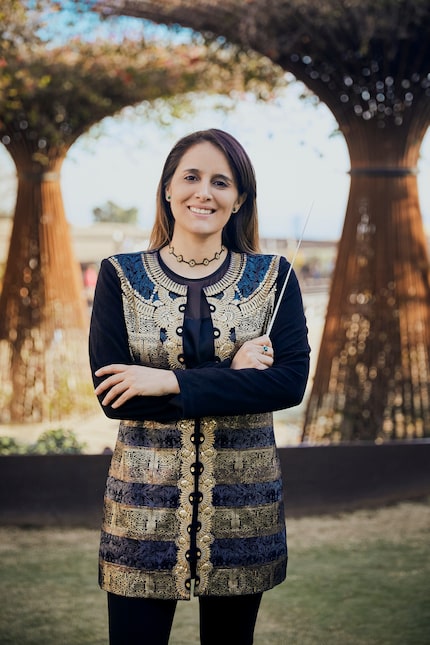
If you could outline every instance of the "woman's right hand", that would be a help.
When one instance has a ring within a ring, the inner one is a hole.
[[[274,354],[271,340],[267,335],[263,335],[254,339],[247,341],[239,348],[232,361],[231,368],[238,370],[238,369],[253,368],[263,370],[273,366]]]
[[[180,391],[178,382],[173,371],[134,364],[111,364],[98,369],[94,375],[98,377],[107,376],[95,389],[95,394],[98,396],[105,394],[101,404],[105,406],[110,404],[113,409],[118,408],[128,400],[136,396],[161,396],[171,394],[178,394]]]

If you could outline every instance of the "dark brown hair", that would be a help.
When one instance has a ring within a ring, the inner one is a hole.
[[[209,142],[222,151],[226,158],[234,177],[239,196],[245,196],[245,200],[236,214],[232,215],[223,230],[222,241],[227,248],[233,251],[254,253],[259,251],[258,223],[256,199],[256,181],[254,169],[248,155],[240,143],[231,135],[219,129],[210,129],[195,132],[180,139],[171,150],[166,160],[158,186],[157,193],[155,222],[151,233],[149,249],[159,249],[171,242],[174,226],[174,220],[170,205],[166,198],[165,192],[183,156],[189,148],[200,143]]]

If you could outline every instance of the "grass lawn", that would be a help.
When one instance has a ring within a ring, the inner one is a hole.
[[[256,630],[255,645],[428,645],[430,641],[430,501],[426,503],[405,503],[392,507],[335,516],[294,519],[288,521],[290,559],[288,581],[264,595]],[[97,586],[98,532],[87,530],[0,528],[0,645],[107,645],[105,595]],[[178,603],[171,640],[172,645],[198,645],[197,600]]]

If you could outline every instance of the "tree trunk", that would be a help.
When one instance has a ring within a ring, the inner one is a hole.
[[[74,257],[69,229],[65,216],[60,187],[60,169],[64,158],[54,159],[45,170],[25,159],[14,156],[18,171],[18,191],[14,221],[0,302],[0,346],[1,422],[19,422],[53,420],[71,412],[73,406],[91,386],[86,349],[88,318],[83,299],[83,287],[80,269]]]
[[[331,441],[404,439],[417,438],[430,435],[430,284],[426,240],[419,207],[416,171],[418,154],[425,128],[420,133],[415,127],[392,132],[380,131],[368,123],[358,127],[356,122],[353,129],[343,126],[352,161],[350,193],[332,286],[314,382],[307,409],[303,440],[311,442]],[[413,124],[421,122],[417,113]]]

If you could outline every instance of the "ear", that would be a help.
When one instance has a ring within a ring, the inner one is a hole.
[[[244,194],[240,195],[236,201],[235,203],[232,211],[234,214],[238,212],[243,204],[246,200],[246,198],[247,196],[245,192]]]

